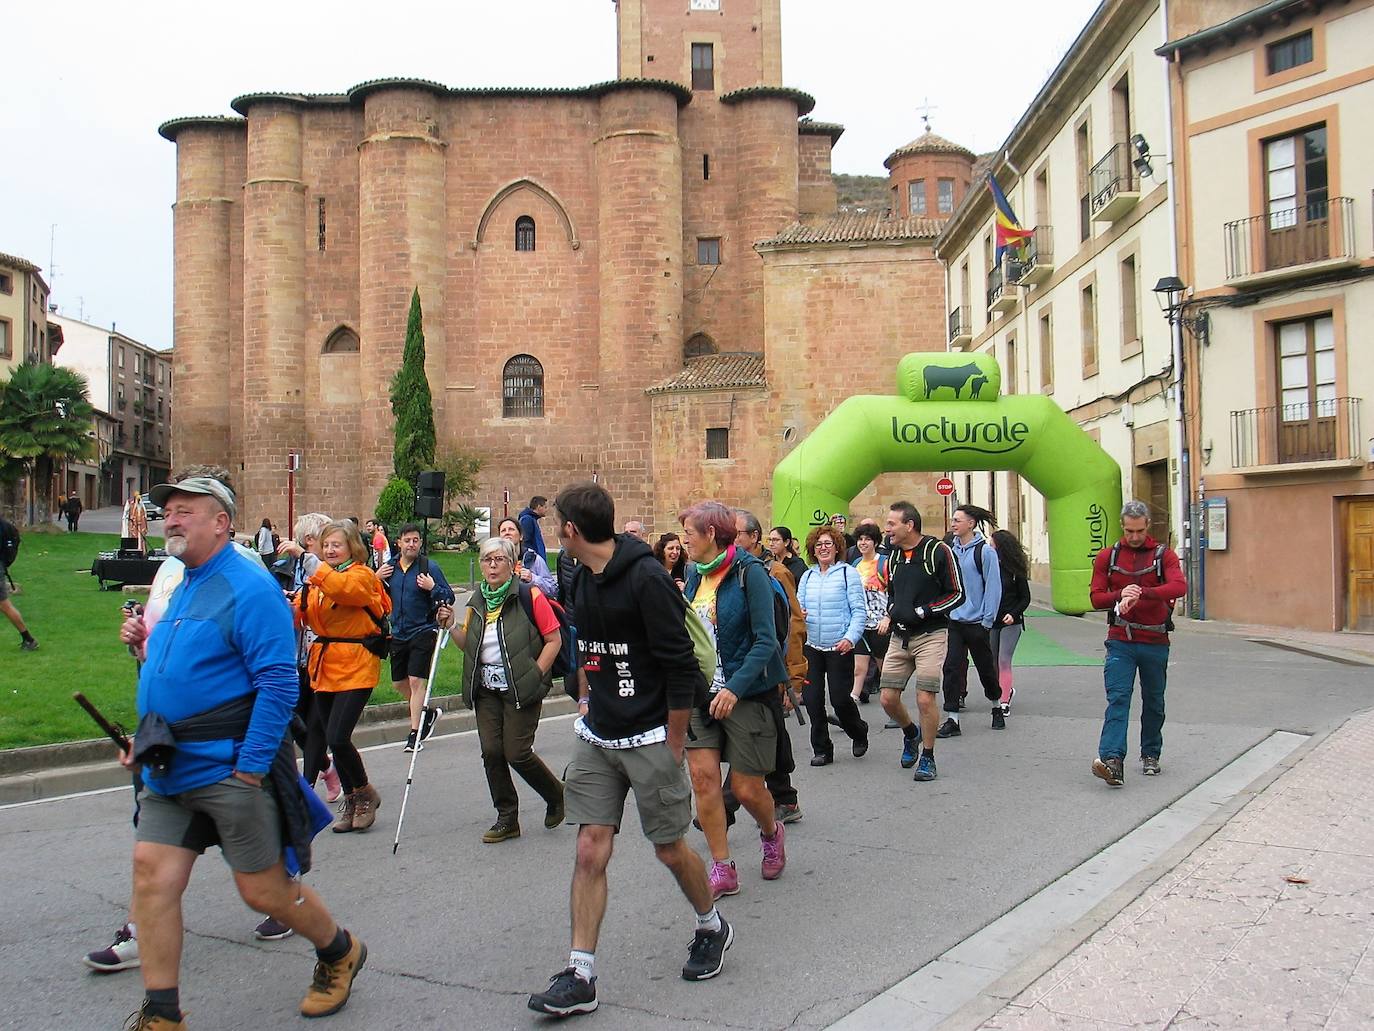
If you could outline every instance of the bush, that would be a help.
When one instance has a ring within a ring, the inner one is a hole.
[[[414,509],[414,489],[410,483],[398,477],[393,477],[383,489],[378,499],[374,513],[375,518],[387,528],[389,533],[393,533],[405,523],[412,521]]]

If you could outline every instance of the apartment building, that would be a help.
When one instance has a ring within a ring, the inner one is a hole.
[[[1206,514],[1206,543],[1198,578],[1205,614],[1213,618],[1323,630],[1374,631],[1374,449],[1371,438],[1374,368],[1368,349],[1369,326],[1374,325],[1374,209],[1374,139],[1365,120],[1374,112],[1374,4],[1370,0],[1225,3],[1195,1],[1170,5],[1170,41],[1157,52],[1167,60],[1173,101],[1179,272],[1173,299],[1187,350],[1187,431],[1193,505]]]

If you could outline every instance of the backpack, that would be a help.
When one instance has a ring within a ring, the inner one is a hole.
[[[13,566],[19,551],[21,542],[19,530],[15,525],[2,517],[0,517],[0,564],[8,568]]]
[[[1119,541],[1113,545],[1109,555],[1108,574],[1116,572],[1125,576],[1138,577],[1153,571],[1159,584],[1165,584],[1162,558],[1166,549],[1164,544],[1156,544],[1152,565],[1139,570],[1128,570],[1119,566],[1119,557],[1123,544]],[[1173,601],[1169,601],[1165,625],[1166,632],[1172,632],[1176,629],[1172,619]],[[1108,610],[1108,625],[1114,625],[1115,612]]]
[[[791,615],[791,608],[784,587],[764,569],[772,588],[774,623],[775,634],[780,654],[785,658],[787,650]],[[740,565],[738,572],[739,586],[748,598],[745,586],[745,565]]]
[[[576,630],[569,620],[563,606],[557,601],[544,595],[558,620],[560,637],[560,645],[551,670],[551,676],[564,678],[564,687],[575,699],[577,695],[576,674],[577,667]],[[537,626],[534,615],[532,586],[521,579],[517,585],[519,603],[528,618]]]

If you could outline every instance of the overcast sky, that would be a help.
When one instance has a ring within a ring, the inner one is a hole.
[[[157,348],[172,345],[172,204],[175,198],[175,149],[154,131],[163,120],[182,115],[229,114],[233,96],[260,91],[339,92],[368,79],[391,76],[427,78],[455,86],[577,86],[615,78],[613,0],[387,0],[189,2],[165,0],[53,0],[5,4],[5,89],[0,94],[0,249],[42,265],[62,313],[118,329]],[[815,118],[848,126],[833,155],[837,172],[882,175],[885,155],[922,132],[918,108],[929,98],[934,131],[981,153],[1002,141],[1098,3],[1094,0],[783,0],[784,82],[816,96]]]

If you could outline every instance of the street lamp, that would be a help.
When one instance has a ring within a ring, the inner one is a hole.
[[[1160,279],[1153,289],[1161,309],[1170,325],[1180,325],[1186,328],[1196,337],[1207,344],[1210,325],[1209,315],[1204,311],[1192,316],[1186,313],[1188,302],[1183,299],[1187,288],[1177,276],[1167,276]]]

